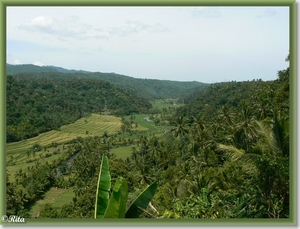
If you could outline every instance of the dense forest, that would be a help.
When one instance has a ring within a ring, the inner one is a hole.
[[[11,65],[7,64],[7,74],[23,79],[28,77],[33,78],[42,78],[63,79],[67,78],[76,79],[92,79],[103,80],[112,84],[124,90],[128,90],[134,93],[139,97],[145,98],[149,100],[157,99],[176,98],[184,96],[189,90],[208,85],[203,83],[195,81],[191,82],[182,82],[166,80],[146,79],[140,79],[114,73],[89,72],[81,70],[78,71],[74,70],[68,70],[63,68],[51,66],[43,66],[43,67],[31,65]],[[23,73],[29,73],[25,75]]]
[[[54,162],[38,163],[25,170],[19,170],[15,175],[16,181],[10,182],[11,178],[7,174],[7,213],[29,217],[29,209],[50,187],[73,188],[75,196],[70,202],[62,206],[60,210],[54,209],[51,204],[46,204],[36,218],[93,218],[94,214],[99,167],[103,154],[109,158],[111,178],[114,182],[120,176],[127,180],[129,196],[128,206],[144,187],[158,181],[158,188],[150,204],[140,217],[145,218],[207,218],[211,219],[222,218],[290,218],[290,185],[289,110],[289,68],[278,71],[278,78],[273,81],[256,80],[244,82],[226,82],[213,84],[193,90],[181,98],[186,104],[173,111],[165,108],[155,115],[165,122],[165,130],[163,134],[151,133],[147,135],[140,132],[133,138],[121,141],[115,135],[78,138],[66,143],[67,147],[62,157]],[[131,114],[132,121],[138,112],[145,112],[150,106],[147,100],[104,82],[93,79],[63,79],[58,80],[48,77],[22,79],[18,75],[7,77],[7,121],[8,140],[15,141],[24,137],[30,137],[25,131],[56,128],[63,124],[56,119],[72,120],[70,113],[74,112],[74,119],[78,118],[86,112],[103,112],[103,99],[98,101],[96,96],[107,99],[110,112],[121,115]],[[132,146],[131,155],[126,159],[118,158],[110,149],[122,146]],[[131,123],[123,117],[123,126],[129,126],[125,131],[131,132]],[[34,114],[40,121],[38,125],[30,121]],[[20,122],[27,126],[20,130]],[[40,110],[47,111],[41,118]],[[19,134],[23,131],[22,137],[17,136],[15,128]],[[74,158],[70,167],[69,158]],[[57,116],[51,111],[61,112]],[[37,103],[41,97],[45,101]],[[56,126],[49,126],[53,121]],[[43,122],[47,117],[49,121]]]
[[[149,101],[135,95],[129,91],[125,91],[105,81],[92,79],[84,79],[80,80],[67,78],[60,79],[48,78],[44,77],[38,78],[31,78],[30,75],[23,74],[22,77],[7,76],[7,142],[18,141],[32,137],[44,132],[54,129],[58,129],[63,125],[76,121],[78,119],[91,113],[98,113],[105,112],[105,102],[106,108],[111,114],[120,115],[124,115],[134,113],[140,113],[152,107]]]
[[[43,73],[47,72],[58,73],[58,72],[65,73],[89,73],[88,71],[78,70],[73,70],[65,69],[60,67],[52,66],[39,66],[31,64],[24,64],[16,65],[6,64],[6,71],[7,75],[15,75],[19,73]]]

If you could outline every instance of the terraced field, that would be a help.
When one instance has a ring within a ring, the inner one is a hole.
[[[54,130],[41,134],[36,137],[23,141],[12,143],[7,143],[6,148],[7,156],[17,154],[23,154],[35,144],[40,144],[42,147],[49,146],[54,142],[60,144],[68,141],[78,137],[99,136],[103,135],[105,131],[109,134],[116,133],[120,129],[121,125],[121,118],[116,117],[112,116],[107,116],[95,114],[90,115],[92,116],[82,118],[71,124],[67,125],[61,127],[60,131]]]
[[[10,175],[10,180],[14,182],[14,174],[20,169],[25,169],[30,166],[34,165],[35,163],[41,159],[43,162],[56,160],[62,155],[58,154],[53,154],[54,151],[62,151],[62,146],[52,147],[51,146],[52,143],[56,143],[59,145],[66,142],[78,137],[98,136],[102,136],[105,132],[108,134],[112,134],[117,133],[121,126],[121,118],[116,117],[112,116],[107,116],[95,114],[90,115],[92,116],[82,118],[71,124],[61,127],[61,131],[54,130],[41,134],[36,137],[22,141],[11,143],[6,144],[6,155],[7,169]],[[47,152],[51,154],[51,156],[46,158],[44,157],[38,157],[47,153],[43,150],[38,152],[37,151],[35,156],[26,154],[27,151],[32,148],[34,144],[40,144],[43,148],[47,146]],[[25,162],[29,160],[33,162]]]
[[[88,135],[89,136],[101,136],[105,131],[109,134],[113,134],[120,130],[121,124],[121,118],[113,116],[109,116],[94,114],[91,115],[91,116],[77,120],[75,123],[71,124],[61,127],[61,132],[73,134],[83,137]]]

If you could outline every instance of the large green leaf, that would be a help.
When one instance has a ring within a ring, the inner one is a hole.
[[[126,218],[138,218],[140,215],[146,208],[153,197],[156,191],[158,185],[156,181],[155,181],[143,191],[139,194],[139,196],[135,199],[126,212],[125,217]]]
[[[108,204],[109,198],[109,192],[111,185],[111,176],[110,176],[108,160],[107,156],[102,156],[102,161],[100,166],[100,170],[98,180],[96,196],[95,209],[95,218],[103,218]]]
[[[104,218],[125,218],[126,205],[128,196],[128,188],[126,180],[121,177],[119,177],[116,182],[114,186],[112,194],[108,204],[108,206],[104,216]]]

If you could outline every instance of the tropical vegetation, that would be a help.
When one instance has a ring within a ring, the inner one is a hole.
[[[45,204],[35,217],[42,218],[89,218],[89,219],[138,217],[143,218],[211,219],[224,218],[290,218],[291,184],[290,175],[291,167],[290,136],[289,87],[290,77],[288,69],[278,71],[278,78],[273,81],[263,81],[259,79],[245,82],[223,82],[200,87],[172,100],[160,100],[159,105],[151,105],[148,100],[102,80],[90,79],[68,79],[44,77],[38,79],[36,74],[33,78],[22,79],[15,76],[8,76],[7,93],[7,141],[18,141],[52,129],[58,129],[64,124],[71,123],[89,113],[105,114],[103,101],[107,99],[107,107],[111,115],[119,115],[121,122],[119,131],[78,137],[56,145],[43,147],[37,143],[32,147],[31,151],[41,155],[52,147],[64,147],[61,151],[56,150],[58,157],[50,161],[42,156],[34,161],[33,165],[15,172],[13,180],[7,172],[7,215],[18,215],[32,218],[30,211],[37,201],[41,200],[47,191],[54,187],[73,190],[74,196],[60,208],[56,208],[50,203]],[[12,164],[25,155],[20,152],[6,158]],[[129,152],[120,156],[118,152]],[[30,154],[28,160],[36,157]]]

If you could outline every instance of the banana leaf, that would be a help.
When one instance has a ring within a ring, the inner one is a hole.
[[[146,208],[153,197],[156,191],[158,185],[156,181],[155,181],[143,191],[139,194],[139,196],[135,199],[126,212],[125,217],[126,218],[137,218],[139,217],[141,213],[143,213]]]
[[[105,213],[104,218],[125,218],[126,205],[128,196],[128,188],[126,180],[121,177],[119,177],[116,182],[114,186],[113,191],[110,198],[107,209]]]
[[[100,166],[100,170],[98,180],[96,195],[95,209],[95,213],[94,217],[97,218],[104,218],[105,211],[106,211],[109,199],[109,192],[111,185],[111,176],[110,176],[108,160],[107,156],[102,156],[102,161]]]

